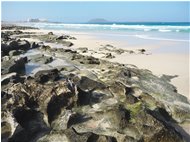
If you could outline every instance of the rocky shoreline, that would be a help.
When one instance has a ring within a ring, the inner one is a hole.
[[[72,41],[77,39],[69,35],[56,35],[52,32],[45,34],[36,34],[32,32],[25,32],[31,27],[2,26],[1,41],[1,105],[1,114],[2,118],[1,125],[2,141],[17,142],[63,142],[126,142],[180,142],[189,141],[190,137],[188,133],[181,125],[190,125],[190,104],[187,98],[178,93],[176,87],[169,83],[172,76],[165,75],[161,77],[155,76],[148,70],[139,69],[133,65],[122,64],[110,62],[103,59],[85,55],[86,52],[96,52],[83,47],[78,49],[70,48],[74,45]],[[121,50],[116,48],[111,45],[106,45],[101,48],[99,52],[103,53],[103,58],[114,58],[114,54],[121,54],[124,52],[131,54],[146,54],[146,50],[140,49],[137,51]],[[63,46],[63,48],[57,48],[49,45],[52,44],[58,44]],[[32,42],[26,39],[35,38],[38,42]]]

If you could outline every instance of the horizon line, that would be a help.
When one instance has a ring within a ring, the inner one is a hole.
[[[46,21],[42,22],[44,21],[40,22],[29,22],[25,20],[17,20],[11,21],[5,20],[1,20],[1,22],[19,22],[34,23],[72,23],[70,24],[75,23],[84,23],[82,24],[86,23],[90,24],[97,23],[190,23],[190,21],[114,21],[100,22],[87,22],[89,21],[85,22],[72,22],[64,21],[66,22],[62,21],[64,22],[58,21]]]

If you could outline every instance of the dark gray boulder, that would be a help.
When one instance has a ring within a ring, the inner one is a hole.
[[[20,82],[23,83],[25,79],[25,77],[23,77],[18,74],[14,72],[13,73],[9,73],[9,74],[2,75],[1,79],[1,83],[2,87],[4,85],[6,85],[11,82],[12,83],[16,83]]]
[[[48,70],[42,70],[37,72],[34,76],[35,80],[40,83],[45,83],[49,81],[54,81],[59,79],[60,78],[59,73],[60,72],[56,69],[52,69]]]
[[[26,40],[18,40],[17,43],[18,41],[18,45],[17,49],[24,50],[29,50],[30,48],[30,43]]]
[[[69,35],[63,35],[56,38],[56,40],[58,40],[69,39],[76,40],[76,38]]]
[[[143,54],[147,51],[144,49],[139,49],[138,51],[142,54]]]
[[[106,53],[105,59],[106,58],[108,58],[111,59],[116,57],[114,56],[110,53]]]
[[[48,35],[53,35],[53,32],[49,32]]]
[[[18,59],[11,59],[7,61],[3,61],[1,65],[2,69],[1,67],[1,74],[4,74],[13,72],[20,73],[24,73],[25,71],[25,64],[27,61],[27,57],[23,57],[22,59],[22,57]]]
[[[77,49],[79,50],[83,53],[85,53],[89,50],[88,49],[87,47],[81,47]]]
[[[11,40],[13,41],[9,41],[5,43],[2,43],[1,45],[2,49],[1,49],[4,54],[7,55],[8,55],[11,50],[24,50],[25,51],[30,49],[30,43],[26,40]]]
[[[23,32],[19,30],[15,30],[14,33],[14,34],[18,35],[19,34],[23,34]]]
[[[32,49],[37,48],[41,45],[37,44],[39,43],[33,42],[32,41],[31,46]]]
[[[25,52],[22,50],[12,50],[9,52],[9,56],[12,56],[10,57],[15,56],[16,56],[21,54]]]
[[[75,60],[82,64],[95,64],[99,65],[100,64],[100,60],[97,58],[95,58],[91,56],[84,56],[80,54],[73,54],[72,58],[71,59],[71,60]]]

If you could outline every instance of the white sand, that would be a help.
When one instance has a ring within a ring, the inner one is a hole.
[[[151,70],[154,74],[159,75],[159,76],[163,74],[170,75],[177,75],[179,76],[171,80],[171,83],[175,86],[177,87],[178,92],[190,98],[189,93],[190,88],[189,83],[189,70],[188,63],[189,57],[188,55],[168,54],[164,54],[146,55],[124,55],[124,54],[110,60],[125,64],[133,64],[140,68],[147,69]]]
[[[120,55],[113,55],[117,57],[112,59],[107,59],[107,60],[120,63],[127,64],[133,64],[137,66],[138,68],[147,69],[151,70],[155,75],[157,75],[161,76],[162,74],[171,75],[177,75],[179,76],[171,80],[171,83],[175,86],[176,86],[179,93],[185,96],[189,99],[190,99],[190,95],[189,90],[190,92],[189,77],[189,58],[190,60],[189,54],[161,53],[148,55],[138,54],[130,54],[124,53]],[[101,40],[87,35],[75,35],[75,33],[74,33],[70,35],[77,37],[78,40],[74,41],[75,45],[75,47],[87,47],[91,49],[95,50],[99,49],[100,45],[103,45],[110,44],[120,48],[126,49],[135,49],[134,47],[126,47],[124,48],[123,43],[118,43],[118,41]],[[158,45],[153,45],[152,47],[142,46],[136,47],[136,49],[142,49],[143,48],[149,51],[153,48],[159,48]],[[101,57],[100,55],[96,54],[92,55],[96,57]],[[165,44],[170,44],[169,42],[165,42]]]
[[[105,59],[113,62],[117,62],[125,64],[133,64],[140,68],[144,69],[148,69],[152,71],[155,75],[159,75],[159,76],[163,74],[170,75],[177,75],[179,76],[171,80],[172,84],[177,87],[178,92],[183,95],[190,99],[190,95],[189,90],[190,92],[189,77],[189,53],[185,54],[171,53],[166,52],[168,53],[158,53],[149,55],[137,54],[130,54],[124,53],[120,55],[116,55],[115,54],[116,58],[110,59]],[[54,34],[58,34],[59,35],[64,34],[68,34],[77,38],[77,40],[71,40],[74,44],[75,45],[71,47],[73,48],[86,47],[89,49],[100,52],[98,49],[103,46],[100,45],[104,45],[109,44],[116,46],[117,48],[130,49],[141,49],[143,48],[151,52],[151,49],[159,48],[161,46],[163,47],[164,45],[169,44],[174,44],[171,42],[162,42],[158,45],[141,46],[133,47],[127,46],[127,41],[121,43],[116,40],[118,39],[112,40],[108,40],[97,38],[96,37],[91,35],[93,33],[85,33],[79,32],[81,33],[60,30],[58,31],[51,30]],[[86,54],[88,54],[96,57],[101,58],[103,55],[91,52],[90,52]],[[34,32],[38,32],[47,33],[50,31],[48,30],[29,30],[27,31]]]

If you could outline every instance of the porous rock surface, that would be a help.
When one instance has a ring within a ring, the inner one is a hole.
[[[165,79],[168,76],[161,77],[157,77],[147,70],[138,69],[137,67],[110,62],[92,57],[82,55],[77,52],[70,49],[54,49],[50,47],[48,48],[39,48],[39,52],[45,52],[49,57],[52,53],[56,56],[61,54],[61,59],[67,63],[58,68],[54,67],[38,71],[33,75],[26,75],[20,74],[15,70],[11,70],[3,71],[4,77],[2,81],[1,99],[1,127],[2,141],[17,142],[181,142],[188,141],[190,137],[179,125],[189,123],[190,117],[190,105],[187,98],[177,93],[177,89],[169,83],[169,80]],[[31,60],[26,62],[41,63],[38,56],[30,56]],[[49,34],[51,37],[55,34]]]

